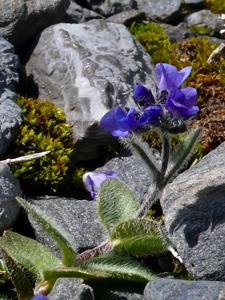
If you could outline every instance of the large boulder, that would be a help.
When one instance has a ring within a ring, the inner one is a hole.
[[[99,155],[97,147],[100,145],[107,145],[112,138],[110,134],[100,129],[98,123],[102,116],[111,109],[120,103],[124,107],[130,107],[135,105],[132,96],[132,88],[137,82],[141,82],[145,85],[152,89],[155,85],[153,80],[154,72],[149,55],[144,49],[133,37],[123,24],[108,23],[103,20],[94,20],[83,24],[58,24],[50,27],[43,31],[37,44],[29,60],[26,65],[27,76],[33,78],[36,87],[38,91],[38,96],[44,99],[48,98],[58,105],[64,108],[67,119],[73,126],[72,130],[74,141],[77,142],[77,158],[86,160],[95,158]]]
[[[225,142],[215,150],[211,152],[206,156],[194,167],[181,174],[170,184],[166,188],[161,199],[161,203],[165,217],[165,224],[169,238],[176,248],[190,274],[196,279],[225,280],[225,258],[224,251],[225,237],[224,233],[225,229],[225,157]]]
[[[21,0],[15,1],[9,0],[0,1],[1,32],[3,36],[15,46],[20,46],[30,38],[47,27],[60,21],[60,20],[64,15],[70,3],[70,0],[49,0],[47,1],[43,0],[39,1],[33,0]]]

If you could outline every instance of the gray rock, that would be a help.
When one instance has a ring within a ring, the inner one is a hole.
[[[16,96],[15,91],[15,84],[18,83],[19,79],[18,71],[17,71],[20,66],[19,58],[18,56],[14,54],[14,47],[7,41],[2,37],[0,35],[0,103],[1,103],[7,99],[15,100]]]
[[[195,25],[208,29],[210,33],[210,35],[215,36],[215,35],[220,37],[220,30],[223,29],[224,29],[224,20],[222,20],[220,15],[212,13],[210,10],[205,9],[193,13],[185,17],[184,20],[187,24],[188,27]]]
[[[136,8],[136,1],[134,0],[109,0],[111,1],[105,0],[100,0],[102,1],[96,0],[83,0],[82,3],[83,7],[89,8],[97,13],[102,15],[105,16],[109,16],[134,8]]]
[[[69,278],[61,278],[56,281],[56,282],[52,290],[48,296],[49,300],[95,300],[92,288],[84,284],[82,280],[81,279]]]
[[[14,138],[17,132],[22,121],[22,110],[14,102],[17,96],[15,92],[15,85],[19,80],[19,78],[17,70],[20,65],[18,56],[14,54],[14,49],[12,45],[4,39],[5,38],[0,37],[0,155],[2,155],[7,149]]]
[[[19,184],[18,180],[14,177],[9,168],[8,165],[0,163],[0,188],[1,186],[0,193],[0,235],[2,235],[3,231],[12,228],[16,220],[19,213],[19,206],[15,198],[17,196],[21,196],[22,194]]]
[[[179,18],[182,10],[182,5],[183,1],[181,0],[173,0],[169,1],[161,0],[156,1],[154,0],[136,0],[138,8],[138,10],[145,12],[145,13],[149,20],[155,21],[168,22],[174,20],[179,16]]]
[[[123,24],[126,26],[130,26],[134,21],[139,22],[145,21],[146,20],[146,16],[144,12],[140,12],[139,10],[132,9],[130,10],[124,11],[122,12],[109,17],[106,20],[109,22],[117,23],[119,24]]]
[[[101,15],[91,10],[84,8],[73,2],[71,2],[69,7],[67,10],[62,22],[69,23],[83,23],[88,21],[92,19],[100,19],[104,17]]]
[[[71,1],[71,2],[62,20],[62,22],[69,23],[80,23],[83,17],[83,8],[75,2]]]
[[[51,0],[45,1],[25,0],[13,1],[9,0],[0,1],[1,30],[2,35],[10,42],[15,46],[20,46],[30,38],[45,28],[60,21],[60,20],[64,15],[70,3],[70,0]]]
[[[170,184],[166,188],[161,199],[161,203],[165,218],[165,224],[169,238],[176,248],[190,274],[196,279],[225,280],[225,259],[224,250],[225,238],[224,234],[225,226],[225,166],[225,143],[222,143],[218,148],[207,155],[194,167],[181,174]]]
[[[105,241],[106,233],[103,227],[97,214],[96,207],[96,201],[79,200],[49,196],[45,196],[34,199],[32,197],[32,202],[40,207],[44,211],[58,224],[67,232],[73,237],[73,243],[74,247],[82,250],[92,248],[96,246]],[[50,238],[30,216],[28,216],[35,231],[35,235],[38,241],[46,245],[54,252],[58,255],[59,251]]]
[[[160,25],[164,30],[169,40],[173,43],[180,42],[190,37],[197,36],[195,33],[187,28],[187,24],[183,22],[181,23],[178,24],[180,25],[174,26],[167,24],[162,23]]]
[[[190,281],[170,279],[159,279],[148,283],[145,289],[144,294],[144,299],[149,300],[191,300],[218,300],[223,298],[218,298],[222,292],[225,287],[225,283],[213,281]]]
[[[39,97],[43,99],[50,99],[59,106],[63,107],[68,121],[72,124],[73,137],[76,144],[76,154],[78,159],[86,160],[95,158],[99,155],[98,148],[99,145],[106,145],[111,141],[115,140],[110,134],[100,129],[98,123],[102,116],[111,109],[120,103],[124,107],[130,107],[135,105],[132,96],[132,88],[137,82],[141,82],[150,88],[154,88],[153,76],[155,75],[148,53],[143,48],[133,37],[123,24],[108,23],[103,20],[94,20],[84,24],[60,24],[49,27],[42,33],[38,43],[26,66],[27,74],[33,77],[35,82],[38,86]]]
[[[2,155],[8,148],[10,144],[15,137],[18,131],[19,127],[22,122],[22,111],[19,106],[9,99],[8,99],[1,103],[0,106],[0,155]]]
[[[143,295],[135,293],[123,292],[112,291],[105,289],[104,291],[104,284],[95,288],[94,290],[89,286],[83,283],[82,279],[68,278],[59,278],[56,282],[52,290],[48,296],[49,300],[92,300],[96,299],[103,300],[107,299],[108,300],[143,300]]]

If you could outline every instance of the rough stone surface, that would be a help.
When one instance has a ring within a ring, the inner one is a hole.
[[[83,283],[82,279],[66,278],[62,278],[57,280],[52,290],[48,296],[49,300],[93,300],[97,299],[101,300],[105,299],[110,300],[143,300],[143,294],[138,294],[136,293],[111,291],[107,289],[103,291],[103,285],[101,288],[101,292],[99,286],[93,289],[89,286]]]
[[[67,10],[62,22],[69,23],[81,23],[86,22],[92,19],[99,19],[104,17],[101,15],[91,10],[84,8],[73,2],[71,2],[69,7]]]
[[[14,54],[14,49],[12,45],[4,39],[5,38],[0,37],[0,156],[4,153],[15,136],[20,125],[22,121],[22,110],[14,102],[17,96],[15,92],[15,84],[19,82],[19,78],[17,70],[20,65],[18,56]]]
[[[14,224],[19,213],[19,206],[15,198],[17,196],[21,196],[22,194],[19,184],[18,180],[14,177],[9,168],[8,165],[4,164],[0,164],[0,234],[2,235],[3,231],[12,228]]]
[[[134,21],[139,22],[145,21],[146,20],[146,16],[144,12],[141,12],[137,10],[133,9],[125,11],[124,11],[115,15],[111,16],[106,19],[108,22],[112,22],[116,23],[123,24],[126,26],[130,26]]]
[[[22,111],[19,107],[19,106],[9,99],[8,99],[4,101],[4,102],[0,104],[0,155],[1,155],[6,151],[9,146],[11,142],[15,137],[20,125],[22,122]]]
[[[106,232],[103,227],[97,214],[96,207],[96,201],[79,200],[49,196],[41,197],[36,199],[32,199],[33,203],[37,205],[44,211],[58,224],[67,232],[73,237],[73,244],[75,248],[82,249],[92,248],[98,245],[104,241],[106,236]],[[47,246],[51,249],[56,253],[59,253],[57,248],[53,244],[50,238],[37,224],[34,220],[30,219],[31,223],[34,228],[36,237],[39,241]]]
[[[172,0],[168,1],[162,0],[154,1],[156,0],[136,0],[138,8],[138,10],[143,11],[147,15],[148,19],[155,21],[167,22],[173,20],[180,15],[183,1],[181,0]]]
[[[83,6],[92,10],[104,16],[108,16],[112,15],[134,8],[136,8],[136,1],[134,0],[109,0],[111,1],[105,0],[100,0],[102,1],[96,0],[82,0],[82,4]]]
[[[225,238],[224,234],[225,228],[225,155],[225,142],[215,150],[211,152],[206,156],[194,167],[179,175],[172,183],[167,186],[161,199],[161,203],[165,217],[165,224],[169,237],[175,246],[179,254],[182,258],[187,269],[195,279],[204,279],[225,280],[225,255],[224,248]]]
[[[201,26],[209,30],[210,34],[211,35],[215,35],[220,37],[220,30],[223,29],[224,29],[224,20],[221,19],[221,15],[212,13],[212,12],[206,9],[205,9],[193,13],[185,17],[184,20],[187,24],[188,27],[195,25]]]
[[[169,40],[173,43],[180,42],[184,40],[185,39],[195,36],[197,36],[193,31],[189,30],[186,23],[183,22],[176,26],[172,26],[168,24],[164,24],[162,23],[161,25],[165,32]]]
[[[51,300],[95,300],[92,288],[84,284],[82,280],[81,279],[69,278],[62,278],[57,280],[51,292],[47,297]]]
[[[132,98],[132,88],[137,82],[141,82],[150,88],[154,88],[154,80],[153,82],[154,71],[150,61],[150,57],[142,47],[132,36],[124,25],[111,23],[107,23],[103,20],[94,20],[83,24],[60,24],[49,27],[43,32],[35,49],[31,57],[26,66],[27,74],[33,77],[35,82],[38,86],[38,92],[40,97],[44,99],[48,98],[64,108],[68,122],[73,123],[73,133],[74,141],[78,141],[76,149],[77,158],[86,160],[95,158],[98,154],[97,146],[102,144],[106,145],[108,142],[113,140],[112,136],[99,128],[98,123],[102,116],[109,110],[120,104],[126,107],[134,106],[134,102]]]
[[[20,66],[19,58],[18,56],[14,54],[14,47],[7,41],[2,37],[0,35],[0,103],[2,103],[5,99],[9,98],[9,99],[13,100],[17,97],[15,93],[13,94],[15,91],[15,84],[18,83],[19,79],[18,71],[17,71]]]
[[[64,15],[70,3],[70,0],[49,0],[47,1],[43,0],[39,1],[33,0],[21,0],[15,1],[9,0],[0,1],[0,14],[1,18],[0,27],[2,35],[15,46],[20,46],[26,41],[40,31],[47,27],[60,21],[60,20]]]
[[[225,283],[220,282],[202,281],[190,281],[170,279],[159,279],[148,283],[145,289],[144,294],[144,299],[149,300],[187,300],[191,299],[196,300],[221,300],[225,298],[219,298],[225,288]]]

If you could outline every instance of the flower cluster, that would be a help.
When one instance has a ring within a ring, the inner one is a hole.
[[[182,132],[182,125],[186,131],[185,121],[198,112],[199,108],[196,106],[197,100],[197,92],[195,88],[189,87],[181,88],[182,84],[190,74],[192,67],[186,67],[179,71],[178,71],[176,67],[169,64],[162,63],[158,63],[155,68],[156,75],[158,82],[157,93],[155,97],[153,95],[151,91],[139,83],[134,86],[133,91],[133,96],[138,108],[123,109],[119,106],[105,114],[100,121],[100,126],[104,129],[108,131],[114,136],[127,136],[132,131],[138,128],[160,127],[165,130],[172,133],[175,132],[176,128]]]

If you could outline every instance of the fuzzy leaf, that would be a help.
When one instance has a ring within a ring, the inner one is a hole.
[[[33,290],[31,285],[21,266],[11,257],[5,249],[1,248],[1,252],[3,256],[6,265],[10,276],[15,287],[17,292],[18,300],[30,300],[33,295]]]
[[[169,162],[168,169],[166,173],[166,174],[163,185],[164,186],[174,177],[178,174],[181,169],[187,164],[189,159],[193,153],[194,149],[195,146],[202,132],[202,131],[201,127],[197,129],[192,131],[184,137],[178,146],[171,158]]]
[[[113,246],[113,250],[126,252],[132,255],[138,256],[142,256],[149,255],[161,252],[167,250],[167,244],[168,244],[164,235],[162,232],[159,222],[156,221],[149,218],[140,218],[136,219],[132,219],[124,222],[120,224],[114,229],[109,238]]]
[[[156,275],[146,268],[139,262],[129,257],[125,256],[121,256],[111,253],[92,258],[84,262],[82,265],[84,267],[86,266],[88,270],[100,271],[109,274],[112,279],[117,279],[133,281],[138,282],[143,282],[145,283],[156,278]]]
[[[48,269],[43,272],[45,280],[41,282],[36,286],[35,290],[35,294],[45,294],[45,295],[49,293],[53,287],[57,279],[65,277],[70,278],[80,278],[84,280],[92,280],[110,278],[108,277],[110,276],[105,273],[98,271],[90,271],[86,269],[77,268],[71,267],[65,268],[67,267],[60,267],[56,268]]]
[[[75,259],[76,253],[74,249],[70,246],[76,244],[73,240],[72,236],[68,235],[70,234],[64,230],[49,216],[36,206],[31,204],[19,197],[16,197],[17,200],[27,211],[41,226],[49,235],[56,243],[60,250],[61,250],[62,256],[62,263],[66,266],[73,266],[75,263]]]
[[[32,239],[28,238],[17,233],[10,231],[6,231],[0,239],[0,247],[16,262],[27,269],[31,274],[33,274],[36,280],[40,281],[44,279],[43,275],[43,271],[48,268],[58,267],[61,265],[61,261],[45,246]]]
[[[133,194],[125,184],[114,178],[107,178],[101,185],[97,196],[98,202],[98,212],[102,222],[109,232],[110,233],[114,228],[116,226],[120,223],[133,217],[136,212],[138,208],[137,202]]]
[[[110,276],[106,273],[102,271],[96,271],[94,272],[87,269],[89,268],[86,268],[84,269],[76,267],[78,268],[71,267],[67,268],[62,268],[58,267],[60,268],[49,269],[44,271],[44,276],[46,279],[46,280],[54,278],[65,277],[71,277],[80,278],[84,280],[97,279],[103,278],[107,278]]]

